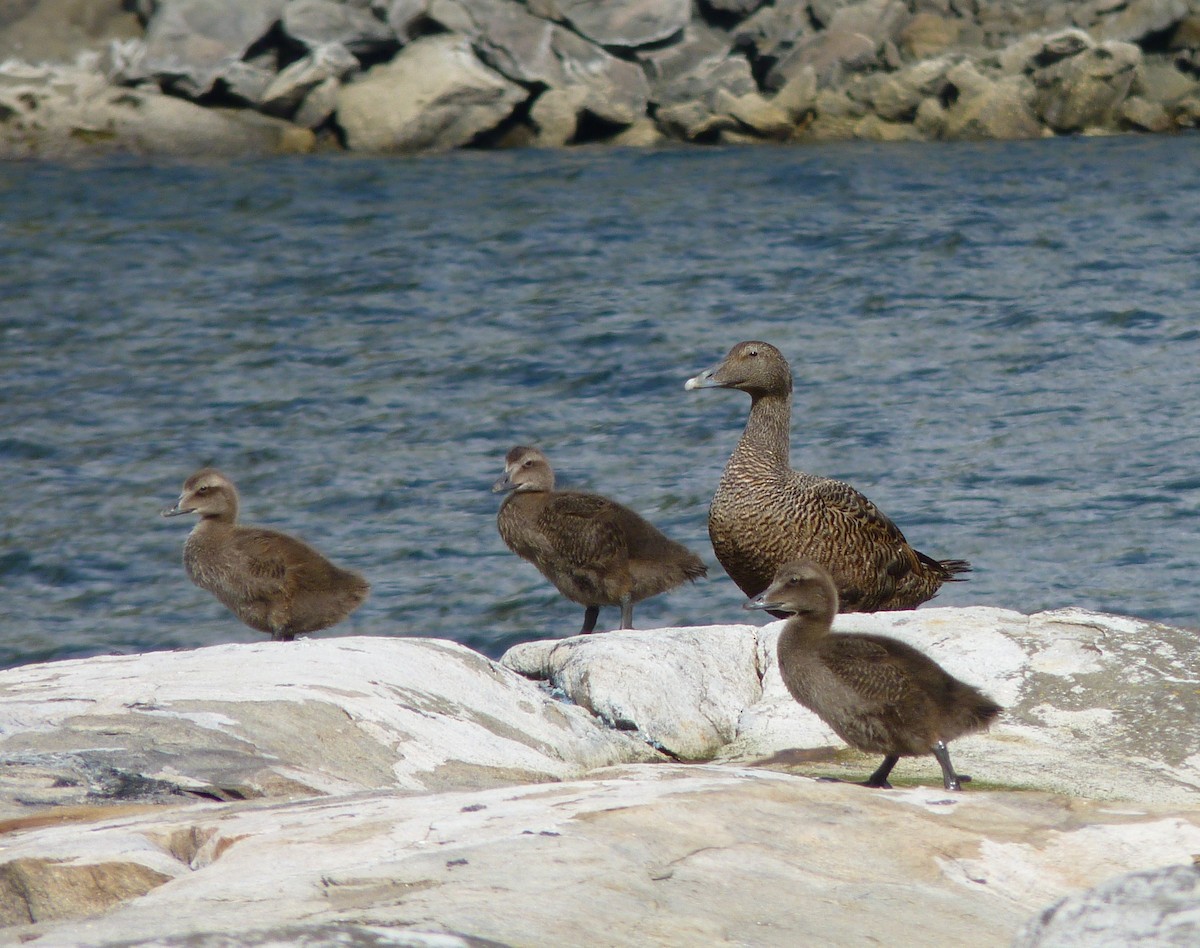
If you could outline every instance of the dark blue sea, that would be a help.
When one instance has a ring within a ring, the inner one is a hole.
[[[632,506],[708,561],[710,578],[639,605],[636,627],[745,621],[741,595],[715,562],[706,534],[706,506],[746,417],[750,399],[734,391],[684,392],[683,383],[742,339],[766,339],[786,352],[796,376],[793,465],[850,481],[874,500],[924,553],[973,562],[971,581],[945,587],[935,605],[997,605],[1027,612],[1072,605],[1197,627],[1200,616],[1200,143],[1194,135],[1014,143],[715,149],[465,152],[400,161],[329,156],[230,164],[0,165],[0,664],[263,639],[187,580],[179,557],[189,523],[159,518],[194,468],[215,463],[238,483],[245,520],[294,532],[372,581],[372,598],[332,634],[450,637],[494,656],[518,641],[575,633],[583,614],[500,542],[491,487],[510,445],[534,442],[549,453],[563,486],[601,491]]]

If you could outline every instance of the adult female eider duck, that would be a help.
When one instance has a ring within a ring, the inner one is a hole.
[[[888,776],[900,757],[933,754],[941,767],[945,790],[958,790],[967,778],[955,774],[946,745],[950,740],[988,727],[1003,709],[974,688],[953,677],[930,658],[904,642],[881,635],[831,633],[830,626],[838,610],[837,593],[828,572],[811,560],[801,559],[781,567],[767,591],[744,607],[780,611],[792,615],[779,635],[777,650],[780,675],[796,701],[813,711],[844,740],[859,751],[886,755],[880,767],[864,782],[867,787],[889,788]]]
[[[843,613],[911,609],[934,596],[941,585],[971,568],[964,560],[936,560],[911,548],[899,528],[859,491],[843,482],[791,469],[789,442],[792,373],[780,350],[765,342],[749,341],[736,344],[720,364],[688,380],[685,389],[730,388],[748,392],[753,402],[743,435],[726,465],[709,509],[709,533],[717,559],[744,594],[754,597],[767,588],[779,566],[801,556],[814,559],[833,574]]]
[[[588,492],[555,490],[555,475],[547,458],[539,449],[517,445],[506,454],[504,474],[493,486],[493,492],[509,491],[498,511],[497,524],[502,539],[514,553],[533,564],[566,598],[586,607],[580,635],[593,632],[601,606],[621,606],[621,629],[632,629],[632,607],[640,601],[706,575],[706,567],[694,553],[668,538],[631,509],[603,496]]]
[[[278,531],[238,524],[239,495],[233,483],[217,469],[203,468],[188,478],[176,505],[161,512],[164,518],[196,513],[201,518],[185,542],[183,557],[187,574],[194,584],[211,592],[245,624],[280,641],[290,641],[299,635],[321,630],[342,621],[366,599],[370,586],[360,574],[337,567],[305,542]]]

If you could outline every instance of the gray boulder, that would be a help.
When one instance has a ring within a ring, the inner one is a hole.
[[[650,81],[651,97],[656,104],[669,105],[702,99],[722,89],[734,95],[742,95],[759,91],[748,61],[743,55],[734,52],[728,36],[708,26],[702,21],[692,21],[685,29],[680,41],[658,49],[638,51],[637,57]]]
[[[884,120],[894,122],[913,120],[921,103],[930,97],[940,99],[947,93],[949,84],[945,74],[956,64],[949,56],[922,61],[896,72],[884,75],[875,86],[872,98],[875,111]]]
[[[10,63],[0,67],[0,158],[70,160],[106,154],[236,157],[312,151],[315,143],[310,130],[251,111],[205,108],[178,97],[163,94],[153,87],[132,89],[110,86],[99,73],[82,69],[37,69]]]
[[[0,4],[0,62],[13,58],[32,64],[43,63],[72,63],[83,51],[100,51],[111,42],[141,38],[142,30],[136,17],[121,0],[10,0]]]
[[[315,127],[323,123],[333,111],[336,104],[336,91],[342,80],[359,69],[359,61],[340,43],[331,43],[314,48],[305,56],[290,65],[276,75],[263,93],[260,104],[261,110],[268,114],[284,117],[296,117],[298,122],[306,127]],[[313,97],[313,91],[320,88],[319,96]]]
[[[282,27],[285,34],[310,49],[337,43],[357,55],[374,55],[398,47],[399,42],[393,29],[385,22],[372,14],[370,10],[331,0],[288,0],[282,15]]]
[[[612,125],[628,125],[646,113],[649,89],[646,77],[636,64],[622,60],[557,24],[535,16],[513,0],[431,0],[428,16],[450,30],[469,37],[482,61],[510,80],[529,85],[538,84],[560,91],[549,99],[559,112],[572,107],[576,121],[584,110]]]
[[[286,0],[164,0],[149,21],[140,57],[128,67],[123,79],[130,82],[152,79],[173,90],[194,98],[209,92],[217,81],[229,74],[232,65],[243,59],[248,50],[266,35],[281,16]]]
[[[1133,44],[1113,41],[1108,41],[1088,48],[1043,68],[1034,70],[1031,75],[1036,91],[1033,104],[1036,113],[1047,126],[1059,133],[1079,132],[1091,128],[1115,128],[1115,115],[1117,108],[1129,94],[1142,61],[1141,50]]]
[[[768,0],[702,0],[703,5],[717,12],[737,16],[748,16],[762,7]]]
[[[603,47],[635,48],[665,41],[680,33],[692,18],[692,0],[539,0],[529,5],[533,11],[548,18],[563,21],[584,37]]]
[[[767,72],[764,84],[768,90],[779,90],[797,74],[808,69],[813,70],[821,87],[839,86],[847,74],[872,69],[880,65],[880,43],[861,32],[837,29],[813,34],[801,41]]]
[[[336,120],[345,133],[347,144],[353,150],[407,153],[457,148],[499,125],[528,94],[525,89],[485,66],[474,53],[468,38],[452,34],[440,34],[419,39],[402,50],[392,61],[375,67],[339,90]]]
[[[1076,6],[1072,13],[1073,21],[1098,39],[1132,42],[1139,42],[1154,34],[1163,33],[1183,20],[1189,14],[1189,4],[1184,0],[1094,0]]]
[[[943,96],[944,102],[934,98],[924,99],[918,109],[914,123],[926,137],[955,140],[1020,139],[1042,137],[1044,129],[1032,107],[1034,89],[1026,77],[1017,75],[994,78],[981,73],[972,62],[963,61],[946,73],[947,85]]]
[[[415,30],[424,18],[429,5],[429,0],[390,0],[384,4],[375,4],[384,7],[384,20],[392,30],[400,43],[406,43],[415,38]]]
[[[941,15],[928,11],[921,11],[915,15],[903,29],[897,38],[897,44],[902,52],[909,57],[918,60],[937,56],[958,42],[962,31],[963,23],[960,19]]]
[[[1183,946],[1200,944],[1200,868],[1193,864],[1170,866],[1125,874],[1081,893],[1065,897],[1045,910],[1021,929],[1013,943],[1013,948],[1098,948],[1134,945]]]
[[[735,45],[750,52],[757,59],[769,66],[788,54],[799,41],[815,32],[806,7],[802,4],[774,4],[761,8],[736,27],[733,34]]]
[[[880,45],[886,42],[896,42],[911,19],[907,4],[898,0],[863,0],[836,8],[832,13],[826,27],[831,31],[842,31],[863,34]]]

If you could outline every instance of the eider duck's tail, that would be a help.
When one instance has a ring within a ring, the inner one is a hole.
[[[966,581],[965,577],[960,579],[957,574],[972,572],[972,567],[968,561],[958,559],[942,560],[936,560],[918,551],[917,555],[923,565],[929,568],[939,575],[942,582],[955,582]]]

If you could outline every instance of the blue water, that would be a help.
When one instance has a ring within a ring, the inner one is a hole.
[[[768,339],[790,356],[797,379],[792,463],[858,485],[929,555],[972,560],[972,581],[944,588],[937,605],[991,604],[1027,611],[1070,605],[1200,625],[1200,379],[1200,154],[1196,137],[1139,137],[1008,144],[469,153],[405,160],[311,157],[232,165],[0,166],[0,406],[0,664],[261,639],[185,578],[179,555],[189,524],[159,517],[194,468],[214,462],[240,485],[244,520],[296,532],[374,584],[368,604],[332,633],[452,637],[495,656],[517,640],[574,633],[583,614],[500,543],[491,488],[511,444],[533,441],[550,453],[562,485],[602,491],[632,506],[707,559],[710,578],[638,606],[635,626],[744,621],[741,595],[717,565],[706,537],[706,504],[744,422],[749,400],[739,392],[684,392],[683,382],[744,338]]]

